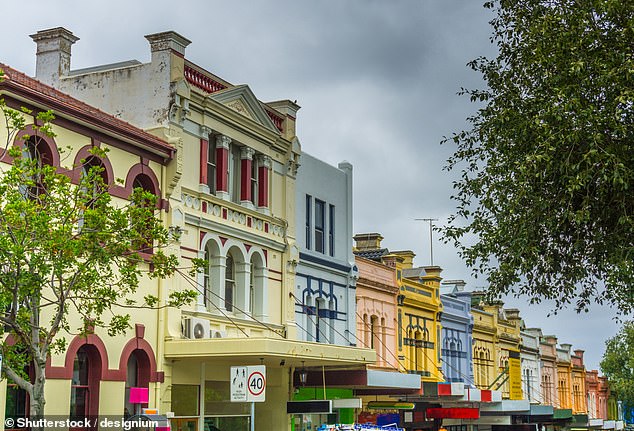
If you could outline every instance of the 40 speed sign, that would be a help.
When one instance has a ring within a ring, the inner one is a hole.
[[[231,367],[230,381],[231,393],[231,402],[264,402],[266,389],[266,367],[263,365],[239,367]]]

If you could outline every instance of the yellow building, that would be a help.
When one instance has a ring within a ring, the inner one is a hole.
[[[496,344],[497,330],[494,315],[479,308],[479,297],[473,297],[474,301],[472,304],[471,312],[474,318],[473,333],[473,369],[475,384],[480,389],[489,389],[498,375],[496,351]]]
[[[501,302],[490,304],[482,302],[482,294],[474,293],[472,297],[473,302],[472,313],[474,317],[474,325],[473,334],[474,344],[473,348],[474,376],[477,386],[482,389],[489,389],[500,390],[504,399],[523,399],[520,363],[521,322],[518,309],[504,309]]]
[[[441,268],[436,266],[428,267],[414,267],[413,262],[415,255],[412,251],[400,251],[390,252],[386,249],[382,248],[380,243],[383,238],[378,233],[355,235],[357,255],[379,261],[395,269],[399,294],[397,298],[397,350],[399,358],[406,367],[408,372],[421,375],[423,381],[436,382],[445,380],[442,375],[440,342],[441,334],[440,314],[442,310],[439,291],[441,278],[440,276]]]
[[[334,366],[362,366],[375,361],[376,353],[370,349],[296,341],[294,282],[299,253],[296,243],[295,180],[300,163],[301,148],[294,129],[299,105],[287,99],[265,103],[258,99],[247,85],[234,85],[195,64],[184,55],[190,41],[173,31],[145,36],[150,45],[151,62],[131,61],[70,72],[71,45],[78,39],[65,29],[58,28],[39,32],[32,36],[38,45],[36,74],[37,78],[167,140],[176,150],[174,159],[158,173],[166,206],[165,223],[179,238],[175,251],[183,268],[189,267],[192,258],[205,260],[205,271],[192,278],[184,272],[158,285],[160,301],[164,301],[169,291],[196,288],[199,292],[197,304],[180,310],[163,309],[152,325],[160,341],[155,356],[156,368],[163,380],[156,385],[154,399],[160,412],[173,414],[172,428],[180,430],[199,431],[214,427],[225,429],[247,427],[254,417],[256,429],[291,429],[291,416],[286,414],[286,404],[297,385],[298,370]],[[254,416],[246,402],[230,403],[231,366],[261,365],[266,365],[265,401],[256,403]]]
[[[164,219],[168,206],[160,179],[165,175],[166,165],[174,158],[175,148],[162,140],[62,93],[4,65],[0,65],[7,77],[0,85],[0,96],[13,108],[27,107],[33,110],[53,110],[55,117],[51,127],[55,137],[39,136],[33,128],[35,120],[31,115],[23,114],[27,127],[8,143],[30,150],[30,154],[44,164],[56,166],[76,183],[83,166],[103,166],[103,178],[115,203],[122,206],[129,204],[127,200],[134,188],[141,187],[159,196],[160,217]],[[95,333],[85,338],[64,331],[59,334],[67,340],[67,348],[65,352],[52,355],[46,366],[45,415],[59,417],[105,415],[123,416],[124,411],[132,412],[134,408],[126,397],[131,387],[149,388],[149,404],[156,404],[159,394],[158,390],[164,379],[164,370],[156,357],[162,346],[158,310],[140,309],[133,312],[131,322],[132,329],[124,336],[111,337],[101,328],[95,328]],[[24,392],[4,379],[0,384],[0,399],[6,399],[7,410],[1,409],[3,417],[23,417],[28,410],[27,398]],[[159,287],[156,281],[142,278],[135,298],[142,304],[145,294],[158,295]],[[68,325],[74,331],[83,324],[78,312],[69,311]],[[107,157],[101,157],[88,153],[95,146],[107,151]],[[7,131],[2,120],[0,128],[0,139],[6,143]],[[5,153],[0,162],[4,166],[12,161]],[[142,271],[149,271],[148,264],[140,263]],[[26,133],[30,138],[22,139]]]
[[[573,414],[588,414],[588,406],[586,384],[586,369],[583,361],[584,351],[579,349],[576,349],[571,356],[572,372],[572,404]]]
[[[563,343],[557,347],[557,358],[556,362],[557,370],[557,396],[560,409],[573,409],[573,395],[572,391],[573,385],[572,364],[570,351],[571,345]]]

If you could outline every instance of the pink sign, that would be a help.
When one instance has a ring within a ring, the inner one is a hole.
[[[130,403],[135,404],[147,404],[149,401],[149,388],[130,387]]]

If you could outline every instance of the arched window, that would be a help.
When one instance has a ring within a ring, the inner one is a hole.
[[[82,167],[82,177],[85,178],[92,172],[97,176],[101,178],[101,184],[97,183],[98,182],[93,183],[90,191],[93,197],[97,197],[109,183],[109,179],[105,167],[103,163],[98,157],[94,156],[89,156],[85,161]],[[89,191],[85,183],[83,186],[88,193]]]
[[[99,390],[101,378],[101,358],[99,353],[95,347],[91,345],[83,345],[77,352],[74,362],[71,384],[70,419],[80,420],[90,416],[97,417],[99,409]]]
[[[224,308],[228,311],[233,311],[233,305],[235,286],[235,266],[234,262],[233,257],[229,254],[226,259],[225,278],[224,301]]]
[[[146,352],[140,349],[135,349],[130,356],[127,364],[125,393],[124,416],[127,417],[131,415],[140,413],[140,409],[147,406],[147,404],[132,404],[130,401],[130,388],[149,388],[150,372],[150,362]]]
[[[30,199],[34,199],[45,191],[42,183],[41,170],[45,165],[52,166],[54,161],[52,150],[46,141],[36,136],[32,136],[25,141],[22,152],[22,156],[24,160],[33,162],[32,168],[36,171],[33,176],[27,176],[35,184],[29,187],[25,186],[22,192],[25,197]]]
[[[153,243],[149,231],[151,228],[150,224],[145,220],[137,220],[133,222],[138,223],[138,228],[142,238],[137,243],[133,244],[133,248],[138,252],[150,254],[153,252]],[[157,196],[157,191],[155,188],[154,184],[149,176],[145,174],[139,174],[134,178],[133,185],[134,190],[140,189]],[[149,206],[149,202],[143,202],[143,206]]]
[[[259,320],[266,319],[267,287],[268,274],[263,253],[255,252],[251,254],[250,272],[249,301],[251,314]]]

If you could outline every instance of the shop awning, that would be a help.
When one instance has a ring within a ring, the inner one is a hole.
[[[554,409],[553,418],[553,419],[558,420],[565,420],[572,419],[572,409]]]
[[[190,339],[170,340],[165,343],[165,355],[166,359],[230,360],[233,365],[249,364],[261,362],[269,363],[285,361],[287,366],[291,363],[296,366],[344,366],[374,364],[376,360],[376,352],[372,349],[356,347],[342,346],[286,339],[260,338],[233,339],[229,338],[211,339]]]
[[[332,370],[323,372],[315,369],[307,371],[306,387],[321,387],[324,383],[324,378],[327,387],[349,388],[355,390],[355,395],[362,395],[401,394],[405,395],[410,394],[419,394],[421,389],[421,383],[420,376],[416,374],[407,374],[394,371],[374,370],[370,369],[358,370]],[[296,374],[294,384],[299,385],[298,377]]]
[[[503,400],[499,403],[483,404],[480,405],[481,416],[489,415],[526,415],[530,414],[530,402],[527,400]]]

